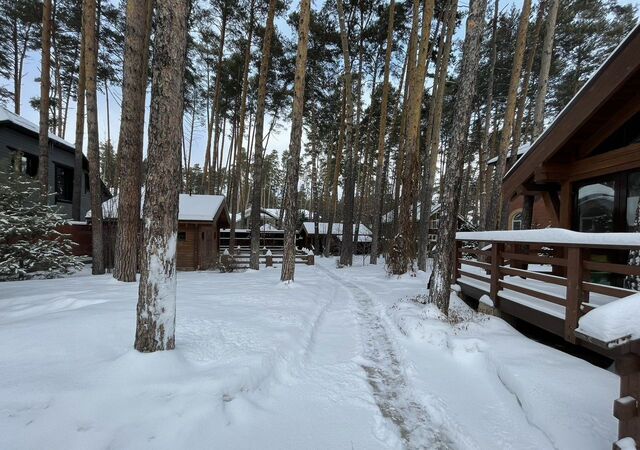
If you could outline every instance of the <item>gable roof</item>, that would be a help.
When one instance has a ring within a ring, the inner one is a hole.
[[[503,191],[505,195],[510,195],[533,174],[534,170],[562,150],[573,152],[577,149],[569,141],[579,134],[585,140],[598,131],[604,120],[610,119],[609,114],[618,110],[620,106],[633,102],[637,104],[640,100],[637,94],[640,90],[640,23],[634,28],[596,71],[546,129],[534,142],[529,150],[519,158],[503,178]],[[597,113],[601,113],[599,118]]]
[[[315,234],[315,222],[304,222],[302,227],[306,232],[308,234]],[[333,223],[332,226],[332,235],[337,235],[341,236],[343,231],[343,223]],[[371,230],[363,224],[360,224],[358,230],[359,230],[358,235],[364,236],[368,236],[372,235]],[[328,228],[328,222],[319,222],[319,235],[326,235]],[[354,223],[353,228],[355,234],[356,230],[356,226]]]
[[[7,123],[28,133],[37,137],[39,134],[39,125],[29,120],[10,111],[6,108],[0,106],[0,123]],[[50,132],[48,134],[50,140],[54,141],[67,150],[74,151],[75,145]]]
[[[220,195],[201,195],[179,194],[179,208],[178,221],[213,221],[223,210],[226,211],[225,202],[225,197]],[[118,214],[119,195],[114,197],[102,203],[103,218],[108,219],[118,219]],[[142,218],[142,212],[144,201],[144,190],[142,196],[140,215]],[[86,213],[86,218],[91,218],[91,210]]]

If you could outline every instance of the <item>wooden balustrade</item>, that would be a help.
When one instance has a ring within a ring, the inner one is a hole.
[[[593,273],[623,276],[640,276],[640,267],[595,260],[594,254],[603,255],[640,248],[640,244],[633,246],[590,244],[586,245],[550,244],[529,242],[489,240],[482,239],[483,245],[491,244],[489,251],[476,248],[477,242],[459,239],[456,243],[456,280],[464,287],[465,278],[472,282],[481,281],[486,287],[479,292],[489,295],[496,308],[500,310],[501,300],[513,300],[513,293],[525,295],[541,305],[538,316],[546,309],[545,304],[559,305],[565,308],[561,324],[554,332],[569,342],[598,350],[614,359],[616,371],[620,377],[620,397],[614,403],[614,415],[619,421],[619,439],[631,437],[640,445],[640,340],[623,339],[613,342],[600,342],[576,331],[581,316],[598,306],[591,302],[592,294],[607,296],[614,300],[637,293],[631,290],[595,282],[591,278]],[[540,264],[552,269],[544,272],[528,269],[528,264]],[[548,285],[533,284],[522,283],[527,280]],[[564,294],[557,292],[557,287],[564,288]],[[620,444],[615,443],[613,449],[621,449]],[[533,317],[519,316],[525,321]]]

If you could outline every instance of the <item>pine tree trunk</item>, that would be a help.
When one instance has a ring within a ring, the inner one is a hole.
[[[137,309],[137,321],[135,347],[140,353],[174,349],[175,345],[176,275],[176,257],[179,187],[181,136],[184,103],[183,97],[186,50],[187,0],[156,0],[157,27],[155,31],[150,121],[149,126],[149,144],[148,169],[143,217],[143,252]]]
[[[491,223],[490,229],[496,229],[500,226],[502,217],[501,190],[502,181],[506,170],[507,158],[507,154],[512,135],[513,125],[515,118],[515,112],[518,86],[520,79],[522,70],[527,33],[531,8],[531,0],[524,0],[518,28],[518,34],[516,43],[510,82],[504,115],[503,126],[498,148],[498,158],[494,174],[490,203],[488,210],[488,217]]]
[[[484,24],[484,18],[487,0],[473,0],[470,6],[470,13],[467,20],[460,74],[458,81],[458,90],[453,110],[454,114],[452,135],[449,147],[449,154],[444,192],[441,202],[441,216],[429,295],[428,302],[436,305],[444,314],[448,314],[452,275],[455,265],[455,236],[457,229],[457,220],[460,198],[459,191],[465,158],[466,140],[471,117],[473,100],[475,94],[476,78],[480,57],[480,47]]]
[[[374,208],[372,238],[370,260],[370,264],[377,264],[379,253],[379,246],[383,199],[382,189],[383,185],[386,132],[388,101],[390,86],[390,67],[393,48],[393,37],[395,10],[395,0],[391,0],[389,8],[388,24],[386,42],[385,61],[379,126],[378,130],[376,180],[374,191]]]
[[[276,0],[270,0],[263,42],[259,81],[258,82],[258,90],[255,131],[256,134],[255,141],[252,194],[250,220],[251,232],[251,246],[250,269],[259,270],[260,234],[260,220],[262,181],[263,150],[263,139],[264,117],[266,97],[266,85],[268,76],[272,37],[274,29],[274,20]]]
[[[84,33],[81,33],[81,39],[80,59],[77,90],[76,94],[77,100],[75,140],[74,165],[74,180],[72,206],[72,218],[77,221],[81,220],[82,188],[84,182],[83,155],[84,128],[85,122],[85,84],[86,80],[85,75],[84,38]]]
[[[285,215],[284,220],[285,224],[284,247],[283,260],[281,274],[281,281],[290,282],[294,281],[296,242],[296,232],[298,211],[297,198],[297,190],[300,160],[304,104],[304,97],[308,40],[309,42],[310,0],[301,0],[298,29],[299,34],[296,59],[292,113],[291,137],[290,137],[287,182],[287,188],[284,207]]]
[[[100,178],[100,161],[98,127],[97,96],[97,87],[96,80],[98,44],[96,32],[96,0],[83,0],[83,24],[85,47],[86,106],[87,110],[87,131],[88,143],[87,148],[89,163],[89,170],[91,205],[92,239],[92,274],[101,274],[105,273],[103,247],[102,210],[102,188]]]
[[[43,203],[49,204],[49,139],[48,135],[49,123],[49,115],[50,99],[49,95],[50,87],[50,70],[51,56],[50,56],[52,17],[52,5],[51,0],[44,0],[43,5],[42,14],[41,49],[41,67],[40,90],[39,131],[39,156],[38,175]]]
[[[543,43],[540,70],[538,78],[538,89],[535,102],[534,117],[534,126],[533,135],[535,139],[542,133],[544,124],[544,119],[545,101],[548,89],[549,75],[553,54],[553,48],[556,23],[560,0],[548,0],[550,2],[545,31],[545,35]]]
[[[249,17],[249,26],[247,42],[244,55],[244,63],[242,80],[242,89],[240,103],[239,122],[235,145],[236,145],[233,177],[230,179],[231,185],[231,194],[230,198],[231,204],[231,217],[229,245],[231,253],[235,254],[236,218],[240,201],[239,194],[241,179],[243,143],[244,137],[248,90],[249,88],[248,81],[249,67],[251,60],[251,50],[253,34],[254,10],[255,0],[252,0]]]
[[[349,53],[348,34],[345,19],[344,8],[342,0],[336,0],[339,19],[341,44],[344,66],[345,100],[345,168],[342,237],[340,257],[340,264],[344,266],[350,266],[352,263],[353,247],[353,228],[355,183],[354,160],[354,152],[352,138],[353,123],[354,119],[352,87],[352,77],[350,57]],[[328,234],[332,231],[328,229]]]
[[[434,11],[434,0],[424,0],[421,36],[418,51],[417,65],[409,71],[409,92],[407,110],[407,120],[405,134],[405,162],[402,174],[402,191],[399,215],[400,232],[396,244],[400,250],[401,260],[397,268],[404,274],[417,255],[416,241],[412,238],[415,234],[415,221],[411,211],[417,197],[417,181],[419,170],[419,146],[421,111],[429,50],[431,25]]]
[[[539,38],[543,23],[545,2],[541,1],[538,7],[538,10],[535,27],[529,45],[529,50],[523,76],[522,84],[517,102],[516,112],[517,112],[515,121],[513,127],[513,135],[511,151],[508,163],[508,167],[514,164],[517,158],[517,152],[520,147],[521,141],[523,120],[526,107],[526,102],[528,95],[531,75],[537,52]]]
[[[336,147],[336,154],[334,160],[334,168],[331,198],[329,213],[329,218],[327,228],[327,232],[325,235],[324,249],[323,253],[325,257],[329,257],[331,253],[333,223],[334,223],[337,210],[338,198],[338,183],[341,170],[343,146],[344,146],[345,132],[345,126],[346,106],[345,93],[346,89],[343,85],[342,100],[342,106],[339,118],[339,122],[338,141]]]
[[[153,9],[153,0],[127,0],[127,7],[122,104],[118,150],[119,156],[119,189],[118,224],[115,248],[115,258],[114,277],[120,281],[135,282],[138,262],[140,219],[145,103],[152,13]]]
[[[489,74],[487,82],[488,88],[481,145],[479,157],[479,184],[478,188],[480,191],[479,209],[480,211],[479,226],[481,230],[486,229],[487,221],[487,216],[486,212],[488,205],[487,190],[489,184],[490,172],[487,163],[490,153],[489,149],[490,145],[489,139],[492,115],[495,69],[497,58],[497,27],[499,11],[499,0],[495,0],[492,25],[491,46],[491,56],[489,70]]]
[[[436,65],[436,71],[435,90],[430,103],[429,115],[426,148],[424,154],[424,158],[429,160],[423,162],[424,168],[424,176],[422,182],[420,217],[418,260],[418,269],[425,271],[428,253],[427,248],[429,244],[428,233],[431,214],[433,191],[437,166],[437,160],[440,143],[442,116],[448,71],[448,66],[452,48],[458,1],[452,0],[448,6],[446,20],[446,36],[439,48],[439,56]]]

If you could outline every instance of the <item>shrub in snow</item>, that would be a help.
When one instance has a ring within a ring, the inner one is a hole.
[[[57,231],[56,228],[67,223],[56,211],[53,206],[42,204],[39,200],[39,188],[33,180],[16,173],[5,173],[0,171],[0,281],[26,279],[34,277],[54,278],[80,269],[83,263],[70,252],[74,243],[65,235]]]
[[[630,275],[625,278],[624,283],[624,288],[640,291],[640,277],[631,275]],[[640,266],[640,250],[634,249],[629,252],[628,261],[628,265],[635,266]],[[636,208],[634,226],[635,224],[635,231],[640,233],[640,201],[638,201]]]

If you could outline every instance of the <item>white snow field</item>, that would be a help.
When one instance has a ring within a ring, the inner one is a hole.
[[[85,272],[69,278],[1,283],[0,290],[0,449],[366,449],[609,449],[616,436],[617,423],[610,412],[618,389],[618,377],[585,362],[525,338],[500,319],[476,314],[453,296],[453,323],[444,320],[436,310],[411,300],[425,291],[426,276],[388,278],[382,265],[336,269],[334,260],[318,258],[316,266],[296,266],[296,282],[287,286],[279,282],[279,268],[226,274],[211,272],[179,272],[175,351],[141,354],[133,350],[137,285],[117,282],[110,275],[92,276]]]

